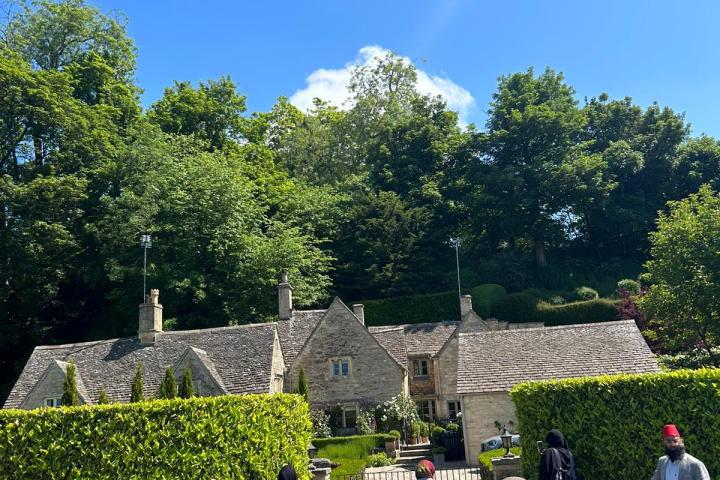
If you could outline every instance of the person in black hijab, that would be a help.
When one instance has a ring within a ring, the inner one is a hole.
[[[281,470],[278,475],[278,480],[297,480],[297,476],[295,471],[292,465],[285,465]]]
[[[556,480],[556,472],[560,470],[565,472],[563,477],[559,478],[570,480],[577,480],[577,476],[574,459],[566,440],[561,432],[557,430],[550,430],[547,435],[545,441],[548,447],[544,449],[541,455],[539,467],[539,480]]]

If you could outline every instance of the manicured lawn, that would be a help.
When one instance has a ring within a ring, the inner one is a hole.
[[[337,468],[333,469],[331,473],[331,478],[336,478],[341,475],[347,475],[359,473],[363,470],[366,464],[366,459],[370,455],[373,448],[384,446],[384,435],[366,435],[362,436],[340,437],[313,440],[313,444],[318,448],[317,456],[323,458],[328,458],[332,461],[341,465]]]

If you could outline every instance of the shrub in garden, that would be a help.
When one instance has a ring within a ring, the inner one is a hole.
[[[590,287],[582,286],[574,290],[574,295],[576,299],[583,301],[592,300],[599,298],[598,292]]]
[[[136,369],[135,375],[133,381],[131,392],[131,397],[130,402],[140,402],[144,400],[143,387],[143,367],[142,362],[138,362]]]
[[[171,366],[166,369],[166,373],[161,383],[158,393],[157,398],[162,399],[171,399],[177,397],[177,387],[173,371]]]
[[[618,287],[618,291],[623,290],[627,291],[634,295],[640,293],[640,285],[637,281],[630,279],[623,279],[618,282],[617,287]]]
[[[457,423],[451,423],[449,424],[448,424],[446,429],[447,431],[456,432],[460,431],[461,428],[459,424]]]
[[[534,441],[543,439],[549,428],[556,428],[564,433],[576,458],[579,474],[588,479],[614,478],[631,479],[649,478],[654,470],[656,459],[664,453],[660,432],[664,423],[675,423],[683,434],[688,451],[705,462],[712,478],[720,475],[720,369],[682,370],[669,373],[605,376],[519,384],[510,392],[516,407],[522,446],[525,454],[522,459],[525,478],[536,480],[539,457]]]
[[[609,299],[597,299],[586,301],[569,303],[562,305],[554,305],[544,302],[539,303],[535,317],[537,321],[542,322],[547,326],[553,326],[603,322],[618,320],[617,302]]]
[[[507,295],[506,289],[502,285],[494,284],[483,284],[471,289],[470,293],[472,297],[473,305],[473,309],[482,317],[489,317],[491,313],[493,306],[499,301]]]
[[[178,396],[181,398],[190,398],[195,396],[191,370],[189,367],[186,367],[183,374],[183,378],[181,383],[178,389]]]
[[[442,438],[443,433],[447,430],[439,426],[435,426],[432,431],[432,440],[433,444],[439,444]]]
[[[371,467],[381,467],[393,465],[395,462],[395,460],[388,457],[386,453],[381,452],[376,454],[373,454],[367,457],[366,466]]]
[[[69,363],[65,373],[65,379],[63,385],[63,394],[61,400],[61,405],[68,406],[75,406],[80,404],[77,388],[76,373],[76,367],[74,363]]]
[[[361,435],[369,435],[374,433],[374,424],[375,422],[373,413],[370,411],[361,411],[357,418],[357,433]]]
[[[493,307],[491,316],[496,317],[500,320],[514,323],[531,322],[537,321],[537,307],[540,301],[537,297],[524,293],[515,293],[508,295],[502,299]]]
[[[388,432],[389,433],[387,434],[396,440],[400,439],[401,435],[399,431],[395,430],[392,430]]]
[[[333,434],[330,425],[330,417],[327,413],[322,410],[318,409],[310,409],[310,418],[312,422],[313,426],[313,436],[316,438],[324,438],[329,437]]]
[[[548,303],[552,305],[562,305],[566,303],[566,299],[563,297],[558,295],[554,295],[556,296],[553,296],[548,299]]]
[[[106,390],[103,386],[98,396],[97,403],[98,405],[109,404],[109,401]]]
[[[308,480],[307,463],[307,448],[311,438],[311,425],[307,412],[307,404],[300,396],[283,394],[227,396],[152,401],[136,403],[29,410],[0,410],[0,468],[3,478],[26,480],[58,478],[113,480],[118,478],[137,479],[193,479],[200,478],[273,480],[283,464],[293,464],[302,480]]]

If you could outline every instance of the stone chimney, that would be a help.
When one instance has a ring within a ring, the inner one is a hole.
[[[278,286],[279,317],[280,320],[287,320],[291,318],[293,309],[292,298],[292,287],[288,282],[288,274],[286,270],[281,273],[281,282]]]
[[[145,295],[145,302],[139,305],[139,326],[138,335],[142,345],[150,345],[155,343],[156,333],[162,332],[162,317],[163,306],[158,302],[159,294],[159,289],[152,289],[149,295]]]
[[[352,307],[353,312],[363,325],[365,325],[364,312],[364,305],[362,304],[353,304]]]
[[[472,309],[472,299],[471,295],[460,295],[460,315],[462,321],[465,317]]]

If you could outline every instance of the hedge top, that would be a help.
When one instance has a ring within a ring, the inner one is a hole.
[[[516,384],[530,380],[541,380],[609,374],[660,372],[657,362],[633,320],[552,327],[509,330],[505,331],[459,334],[458,380],[458,394],[465,394],[509,391]]]

